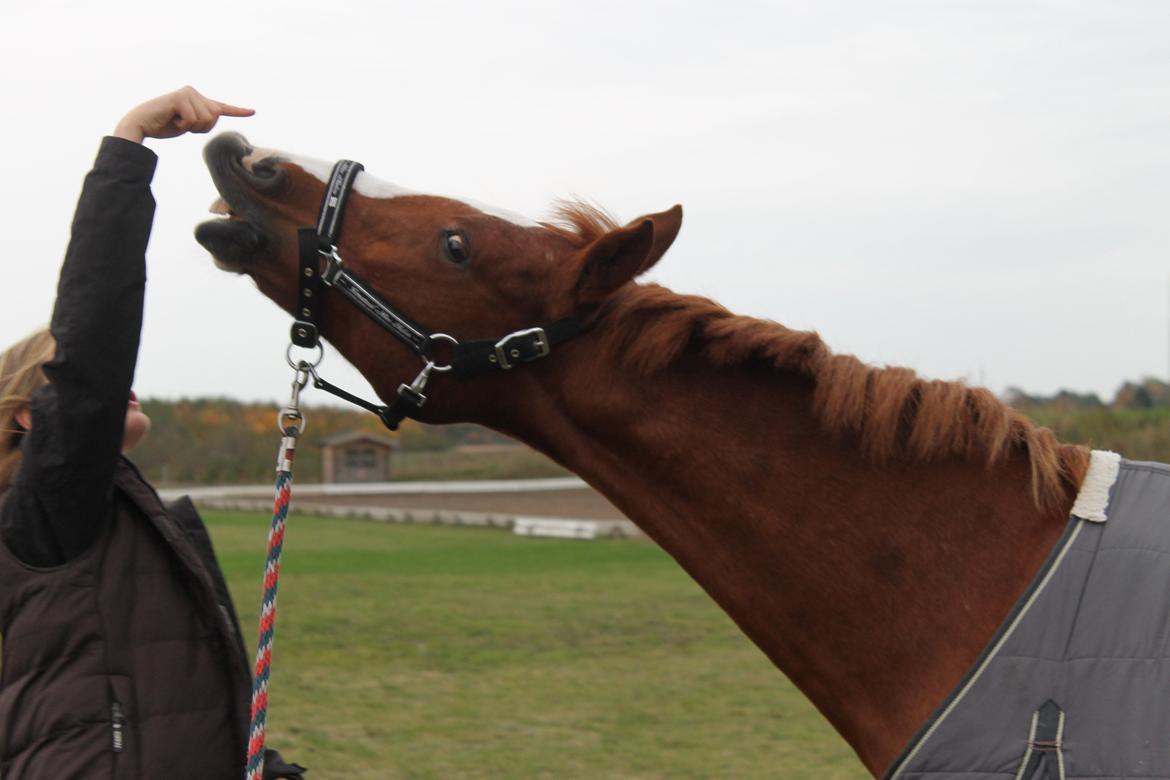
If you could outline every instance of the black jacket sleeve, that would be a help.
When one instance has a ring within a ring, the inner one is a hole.
[[[43,367],[49,383],[34,394],[31,405],[32,429],[22,440],[22,462],[0,510],[0,532],[9,549],[27,564],[46,567],[64,564],[88,549],[112,510],[112,477],[118,459],[140,337],[145,281],[145,254],[155,207],[150,188],[157,157],[146,146],[109,136],[103,140],[93,169],[88,174],[77,206],[50,327],[56,342],[56,356]]]

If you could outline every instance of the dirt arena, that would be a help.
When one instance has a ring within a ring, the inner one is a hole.
[[[600,494],[589,488],[533,492],[454,494],[433,493],[341,496],[313,497],[312,501],[345,506],[378,506],[402,509],[427,509],[509,514],[531,516],[594,519],[622,519],[622,513]]]

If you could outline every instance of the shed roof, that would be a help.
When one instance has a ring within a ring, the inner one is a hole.
[[[394,439],[362,431],[352,431],[337,434],[321,439],[319,444],[323,447],[335,447],[360,442],[366,442],[388,448],[397,448],[398,444]]]

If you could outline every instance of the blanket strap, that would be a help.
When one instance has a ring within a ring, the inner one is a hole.
[[[1048,700],[1033,714],[1026,751],[1015,780],[1065,780],[1065,773],[1062,749],[1064,721],[1064,713],[1054,701]]]

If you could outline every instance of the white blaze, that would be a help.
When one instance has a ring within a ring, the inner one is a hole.
[[[367,197],[383,199],[414,195],[423,195],[427,194],[378,179],[364,170],[356,177],[353,190]],[[322,160],[266,150],[256,150],[244,160],[246,167],[251,162],[268,156],[277,155],[300,167],[327,185],[332,174],[333,164]],[[465,198],[455,199],[488,215],[493,216],[523,227],[541,227],[538,222],[517,213]]]

